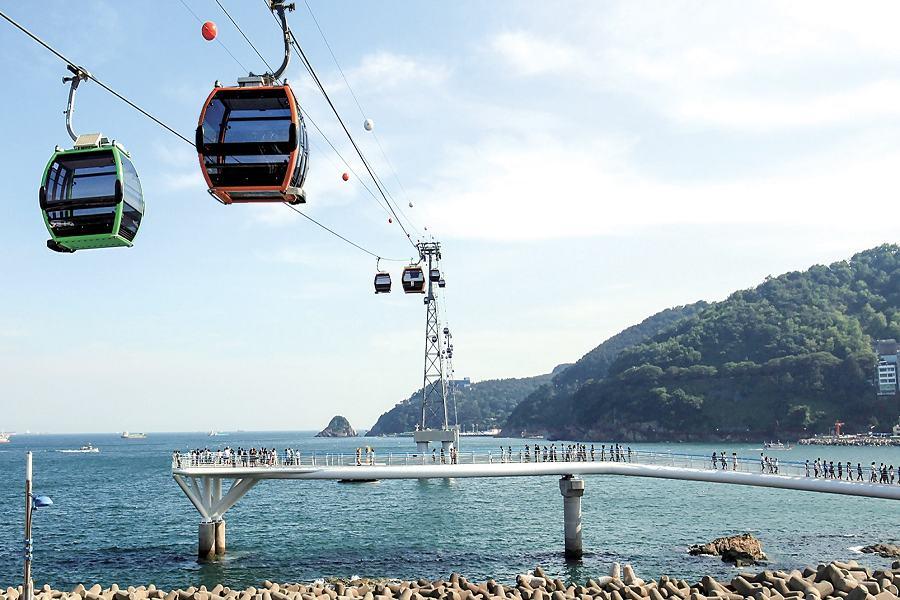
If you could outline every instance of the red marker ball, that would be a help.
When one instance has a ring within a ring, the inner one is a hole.
[[[349,180],[349,174],[345,172],[342,174],[342,178],[345,182]]]
[[[205,40],[210,41],[214,40],[217,36],[217,27],[215,23],[211,21],[206,21],[202,26],[202,35]]]

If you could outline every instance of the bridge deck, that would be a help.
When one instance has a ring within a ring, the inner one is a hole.
[[[714,469],[710,458],[670,453],[636,452],[620,461],[604,460],[578,460],[537,462],[526,460],[523,453],[499,456],[489,453],[460,453],[455,464],[442,464],[435,456],[419,454],[391,454],[376,459],[370,464],[358,464],[356,455],[333,454],[285,457],[276,458],[269,464],[218,455],[179,455],[173,459],[173,473],[176,477],[245,480],[288,479],[311,480],[358,480],[495,477],[606,475],[632,476],[789,489],[900,500],[900,485],[869,483],[869,469],[865,468],[864,481],[858,481],[807,477],[805,464],[781,462],[777,473],[761,472],[760,460],[746,458],[726,459],[725,469],[719,461]]]

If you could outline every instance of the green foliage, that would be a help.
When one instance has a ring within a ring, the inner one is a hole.
[[[705,301],[664,310],[608,339],[585,355],[573,365],[555,375],[550,383],[540,387],[519,403],[512,412],[504,427],[505,434],[516,435],[523,431],[542,432],[558,430],[568,427],[576,418],[573,402],[573,394],[581,387],[602,381],[622,353],[632,346],[650,340],[675,324],[694,315],[709,305]]]
[[[534,377],[517,379],[489,380],[471,384],[468,388],[453,390],[460,427],[470,431],[473,426],[479,429],[486,429],[502,426],[513,409],[518,403],[541,385],[550,381],[552,374],[547,374]],[[367,435],[374,436],[412,431],[421,419],[421,389],[381,416]],[[454,418],[454,408],[452,404],[448,406],[451,424]],[[429,426],[439,426],[437,422],[431,423],[433,417],[429,415]]]
[[[588,435],[641,436],[648,438],[786,435],[828,431],[835,420],[846,421],[848,430],[865,430],[872,422],[888,428],[897,418],[896,400],[877,398],[871,385],[874,365],[873,339],[897,336],[900,314],[900,246],[886,245],[858,254],[849,260],[770,278],[754,289],[736,292],[724,301],[709,305],[650,339],[621,351],[603,377],[579,387],[571,394],[569,420],[560,427],[565,431]]]

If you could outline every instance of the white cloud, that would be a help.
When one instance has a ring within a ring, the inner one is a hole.
[[[866,227],[871,217],[866,211],[847,211],[848,201],[863,199],[872,204],[892,203],[900,178],[895,166],[900,158],[900,150],[884,154],[881,147],[856,147],[853,154],[809,157],[792,163],[773,173],[725,180],[674,182],[653,178],[631,166],[628,147],[617,148],[587,140],[580,143],[570,139],[565,144],[548,136],[527,140],[495,138],[483,141],[475,147],[458,147],[431,188],[420,190],[430,223],[439,223],[442,232],[456,237],[495,240],[529,240],[617,234],[655,226],[736,223],[808,224],[841,222],[845,228]]]
[[[734,95],[702,98],[694,97],[684,98],[670,106],[673,114],[684,121],[699,122],[720,127],[758,132],[802,127],[806,128],[856,122],[881,123],[885,119],[897,119],[900,115],[900,81],[882,80],[844,92],[814,95],[801,100],[782,97],[764,97],[748,98]]]
[[[589,6],[579,18],[552,29],[556,39],[546,38],[546,28],[498,33],[488,40],[503,67],[511,67],[514,76],[557,75],[557,84],[597,92],[613,91],[638,98],[647,106],[678,123],[745,131],[797,129],[898,116],[898,80],[887,75],[896,71],[900,57],[893,26],[900,18],[900,4],[877,1],[858,8],[835,2],[727,2],[703,3],[686,0],[663,3],[627,2]]]
[[[370,92],[394,88],[404,85],[439,85],[447,80],[451,72],[450,67],[434,62],[427,62],[413,57],[386,51],[380,51],[363,56],[359,65],[346,71],[348,79],[354,88],[365,89]],[[339,88],[344,87],[343,81],[336,79],[328,88]]]
[[[515,70],[516,74],[524,76],[533,76],[553,72],[567,71],[584,63],[581,54],[573,47],[562,42],[544,39],[529,32],[521,31],[505,32],[496,35],[490,42],[491,49]]]

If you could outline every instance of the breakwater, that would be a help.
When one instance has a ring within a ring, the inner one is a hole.
[[[801,445],[825,445],[829,446],[878,447],[900,446],[900,437],[892,437],[865,435],[843,435],[839,436],[829,435],[824,435],[801,439],[797,442]]]
[[[471,582],[465,577],[455,573],[446,579],[392,580],[352,579],[280,584],[267,581],[259,588],[234,589],[218,584],[208,589],[204,586],[165,591],[153,585],[122,588],[115,584],[103,589],[98,583],[89,588],[80,583],[67,592],[46,585],[35,593],[35,600],[708,600],[897,600],[900,580],[900,562],[893,563],[890,569],[873,570],[854,561],[830,563],[793,571],[764,570],[754,574],[742,571],[729,581],[720,581],[708,575],[694,582],[664,575],[655,580],[642,580],[627,563],[622,569],[617,562],[613,564],[608,575],[588,579],[582,583],[565,582],[549,576],[539,567],[532,573],[517,575],[514,584],[505,585],[492,579],[481,582]],[[21,600],[22,587],[6,589],[0,596],[0,600]]]

